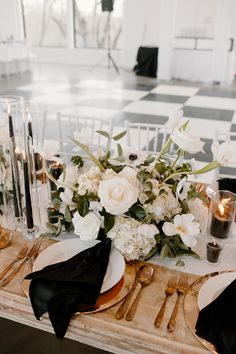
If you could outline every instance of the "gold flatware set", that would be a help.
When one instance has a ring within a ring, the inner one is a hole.
[[[11,281],[24,265],[24,264],[32,259],[38,253],[40,246],[40,241],[36,241],[31,247],[30,250],[27,246],[23,246],[19,252],[14,260],[9,264],[6,267],[0,274],[0,287],[4,287],[6,285]],[[8,273],[9,273],[5,278],[3,277]],[[17,264],[15,268],[14,265]],[[12,269],[10,273],[8,272]]]
[[[188,288],[188,275],[182,273],[180,276],[178,282],[176,277],[172,276],[168,281],[165,291],[165,297],[164,301],[156,318],[154,322],[155,327],[160,327],[161,324],[163,319],[167,301],[169,297],[173,295],[176,291],[177,293],[177,299],[173,310],[167,326],[167,330],[172,333],[175,329],[176,324],[176,320],[178,312],[179,305],[181,298],[186,292]]]
[[[117,319],[122,319],[124,316],[127,310],[128,310],[127,315],[126,313],[125,319],[128,321],[132,320],[134,316],[141,296],[143,288],[151,284],[152,278],[153,280],[154,269],[152,266],[148,265],[143,265],[137,270],[134,284],[130,292],[126,298],[123,301],[117,311],[115,315],[116,320]],[[138,285],[139,284],[140,284],[140,288],[133,302],[129,308],[130,303],[134,293]]]
[[[126,321],[131,321],[134,316],[142,293],[143,289],[151,283],[153,278],[154,268],[150,265],[143,265],[137,269],[135,279],[133,286],[131,290],[127,296],[121,303],[118,309],[115,314],[115,318],[119,320],[125,316]],[[154,321],[154,325],[157,327],[160,327],[163,319],[167,302],[170,297],[177,291],[177,297],[176,302],[167,326],[167,331],[172,332],[175,330],[176,322],[180,300],[186,292],[188,288],[188,275],[182,273],[178,280],[176,276],[171,276],[168,281],[165,290],[165,298],[159,311]],[[131,301],[136,289],[139,283],[140,285],[139,290],[135,298],[130,306]]]

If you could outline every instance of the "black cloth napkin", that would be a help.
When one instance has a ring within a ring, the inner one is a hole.
[[[48,266],[39,271],[34,272],[26,276],[26,279],[32,279],[29,290],[29,294],[35,317],[39,320],[42,315],[48,311],[49,317],[57,337],[63,338],[68,327],[70,319],[75,312],[92,310],[100,293],[103,281],[107,268],[111,246],[111,240],[108,238],[94,246],[83,251],[77,254],[68,260]]]
[[[196,325],[196,334],[201,337],[214,344],[219,354],[236,354],[236,280],[234,280],[216,299],[200,311]]]

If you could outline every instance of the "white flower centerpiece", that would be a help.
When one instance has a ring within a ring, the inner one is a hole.
[[[157,253],[163,257],[166,256],[173,257],[184,254],[194,254],[193,249],[197,241],[198,234],[205,229],[208,211],[203,196],[195,189],[195,184],[188,181],[188,176],[205,173],[224,164],[230,163],[233,155],[229,152],[231,148],[226,142],[220,145],[214,143],[212,148],[216,158],[202,169],[194,169],[192,161],[184,161],[184,152],[194,154],[203,150],[203,142],[192,134],[189,128],[189,122],[184,122],[182,111],[171,112],[167,125],[170,129],[170,136],[160,152],[154,155],[144,151],[139,152],[131,151],[124,153],[121,145],[117,142],[117,156],[111,156],[111,151],[107,148],[104,152],[100,150],[92,153],[87,144],[76,139],[72,139],[87,155],[91,163],[84,163],[83,157],[79,155],[73,156],[70,163],[57,181],[58,193],[53,202],[57,212],[55,216],[59,220],[57,225],[47,224],[53,235],[57,235],[63,230],[74,228],[74,233],[83,240],[101,239],[109,236],[114,246],[123,254],[126,259],[146,259]],[[108,147],[112,140],[116,142],[124,136],[126,131],[112,137],[104,131],[97,132],[108,139]],[[175,154],[171,157],[168,153],[173,142],[177,147]]]

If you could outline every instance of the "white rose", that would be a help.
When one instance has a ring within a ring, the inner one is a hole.
[[[81,240],[88,241],[96,239],[101,225],[101,219],[96,215],[92,212],[89,212],[85,217],[81,217],[79,213],[77,212],[76,211],[72,219],[72,220],[74,227],[74,233],[79,236]]]
[[[114,177],[109,179],[102,180],[99,185],[98,191],[98,195],[100,199],[100,202],[106,211],[114,215],[119,215],[124,213],[128,211],[131,206],[136,202],[137,202],[139,194],[139,190],[138,186],[136,182],[136,176],[134,180],[132,175],[128,173],[126,177],[125,173],[122,175],[118,174]]]
[[[145,237],[152,238],[157,234],[159,234],[159,230],[158,229],[155,225],[151,224],[143,224],[139,226],[137,230],[138,233],[145,236]]]
[[[191,154],[195,154],[201,151],[205,151],[203,149],[204,142],[201,141],[199,137],[193,135],[186,131],[184,131],[174,130],[171,136],[172,141],[181,149]]]

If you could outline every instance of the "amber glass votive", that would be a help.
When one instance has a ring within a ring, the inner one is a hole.
[[[236,198],[236,194],[232,193],[231,191],[220,190],[212,194],[210,205],[209,214],[208,233],[212,236],[217,238],[224,239],[228,238],[230,235],[235,216]]]

